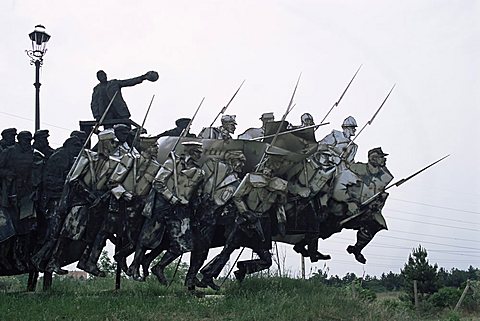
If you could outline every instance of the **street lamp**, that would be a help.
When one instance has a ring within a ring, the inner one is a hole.
[[[36,25],[34,31],[29,34],[29,37],[32,42],[32,50],[26,50],[27,55],[31,58],[30,64],[35,65],[35,81],[34,85],[36,89],[35,106],[35,132],[40,128],[40,97],[39,95],[41,83],[39,81],[40,66],[43,64],[43,57],[47,51],[46,44],[51,37],[45,31],[45,27],[42,25]]]

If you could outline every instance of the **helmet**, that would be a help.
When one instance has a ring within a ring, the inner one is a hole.
[[[308,122],[309,120],[312,124],[313,122],[313,116],[309,113],[305,113],[301,115],[301,120],[302,124],[304,124]]]
[[[223,115],[221,118],[222,125],[224,123],[232,123],[236,125],[237,125],[237,123],[235,119],[236,117],[236,115]]]
[[[350,116],[348,117],[344,120],[344,121],[342,125],[342,127],[357,127],[357,124],[355,119],[351,116]]]

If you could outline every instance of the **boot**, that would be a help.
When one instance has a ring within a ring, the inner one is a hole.
[[[323,254],[318,251],[318,238],[314,237],[308,243],[308,250],[310,258],[310,260],[312,263],[316,262],[320,260],[327,260],[331,259],[330,255],[326,254]]]
[[[364,264],[366,263],[366,258],[361,254],[361,250],[358,250],[356,247],[356,246],[349,245],[346,250],[347,250],[348,253],[353,254],[354,254],[356,260],[361,263]]]
[[[165,275],[164,276],[164,271],[165,267],[175,260],[179,255],[173,253],[169,251],[167,251],[162,258],[151,270],[152,274],[154,274],[159,282],[164,285],[168,285],[168,281]]]

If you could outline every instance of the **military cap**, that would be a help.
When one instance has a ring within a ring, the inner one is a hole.
[[[191,141],[186,141],[181,143],[184,147],[186,149],[202,149],[203,145],[201,142]]]
[[[130,125],[122,124],[117,124],[113,126],[113,128],[115,131],[118,130],[125,130],[129,131],[131,130],[131,126]]]
[[[112,140],[116,137],[113,129],[109,128],[102,131],[98,134],[98,139],[101,141],[108,140]]]
[[[24,139],[28,139],[32,140],[33,139],[32,134],[28,131],[22,131],[17,134],[17,140]]]
[[[1,133],[2,136],[10,135],[14,134],[12,135],[17,135],[17,129],[15,128],[6,128],[8,129],[4,129]]]
[[[224,158],[226,159],[224,160],[239,159],[246,160],[246,158],[243,152],[239,150],[231,150],[226,152]]]
[[[236,117],[236,115],[223,115],[221,118],[221,122],[224,123],[234,123],[236,125],[237,123],[235,119]]]
[[[378,148],[374,148],[368,151],[368,157],[369,157],[374,154],[377,154],[381,156],[388,156],[388,154],[384,153],[381,148],[382,147],[376,147]]]
[[[188,118],[180,118],[175,121],[176,126],[181,127],[186,127],[190,121],[192,119]]]
[[[150,147],[156,144],[157,144],[158,138],[157,136],[140,136],[139,141],[140,141],[140,145],[142,150]]]
[[[81,139],[83,139],[87,138],[87,136],[86,132],[78,130],[75,130],[71,132],[70,137],[77,137]]]
[[[40,129],[35,132],[34,137],[36,139],[44,137],[48,137],[50,136],[49,134],[49,130],[44,129]]]
[[[260,120],[271,119],[273,120],[274,118],[274,113],[272,112],[266,112],[268,113],[263,113],[260,118]]]
[[[72,136],[68,138],[67,138],[63,144],[63,147],[65,147],[77,145],[81,145],[82,143],[79,137],[77,136]]]

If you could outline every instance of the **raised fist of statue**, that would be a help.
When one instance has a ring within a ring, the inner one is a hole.
[[[154,82],[158,80],[159,76],[157,72],[155,71],[148,71],[144,76],[146,80],[148,80],[152,82]]]

